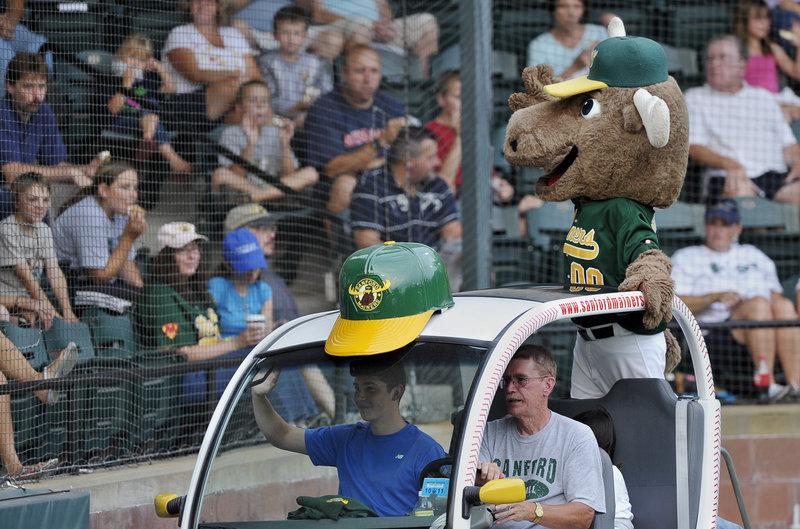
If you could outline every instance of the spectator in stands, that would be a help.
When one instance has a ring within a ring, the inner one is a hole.
[[[256,236],[263,254],[267,261],[274,255],[277,230],[275,218],[262,206],[258,204],[244,204],[235,207],[228,212],[224,224],[224,236],[240,228],[245,228]],[[273,321],[276,328],[300,316],[296,302],[282,278],[270,268],[264,268],[258,278],[272,289],[272,309]]]
[[[254,346],[263,339],[263,331],[254,327],[247,327],[223,340],[221,336],[216,306],[208,291],[208,276],[201,244],[209,239],[197,233],[194,225],[184,222],[171,222],[162,225],[157,234],[158,250],[151,266],[144,291],[136,303],[136,318],[146,347],[171,348],[178,354],[185,356],[188,362],[202,361],[225,356]],[[204,370],[185,374],[182,401],[188,403],[205,400],[206,380]]]
[[[209,280],[209,291],[219,309],[222,337],[226,338],[236,335],[247,327],[246,316],[260,314],[266,317],[262,338],[274,328],[272,313],[272,291],[269,285],[260,280],[261,271],[269,267],[258,239],[252,232],[244,228],[239,228],[225,235],[223,242],[223,261],[217,275]]]
[[[304,44],[307,39],[308,17],[305,11],[297,6],[287,6],[278,11],[274,19],[275,37],[279,44],[278,49],[267,51],[257,61],[272,96],[273,108],[277,114],[292,119],[298,129],[303,127],[307,110],[320,95],[331,91],[333,87],[327,64],[317,56],[303,51]]]
[[[76,362],[78,350],[75,343],[70,342],[66,348],[61,351],[57,359],[45,367],[41,373],[34,370],[19,350],[4,334],[0,331],[0,385],[6,384],[9,379],[24,382],[51,380],[63,377],[70,373]],[[23,466],[16,451],[10,401],[10,394],[0,394],[0,457],[6,476],[14,478],[19,477],[29,477],[53,468],[59,463],[57,458],[50,459],[31,466]],[[41,401],[50,404],[58,402],[58,391],[50,389],[34,391]]]
[[[58,129],[55,116],[50,108],[44,101],[47,91],[48,69],[42,57],[34,53],[20,52],[9,63],[6,78],[6,96],[0,103],[0,166],[7,187],[22,173],[37,172],[48,182],[70,181],[81,187],[89,186],[101,160],[98,156],[87,166],[77,166],[67,163],[67,152]],[[4,217],[10,214],[10,195],[6,186],[0,189],[0,216]]]
[[[707,208],[705,218],[706,244],[679,249],[672,257],[675,291],[700,322],[784,320],[794,320],[798,316],[791,301],[782,295],[783,290],[773,261],[755,246],[738,244],[736,240],[742,230],[736,201],[725,199]],[[704,332],[713,365],[722,368],[718,371],[723,377],[726,371],[748,365],[757,366],[761,356],[765,359],[770,373],[769,399],[776,402],[800,397],[800,350],[796,347],[800,340],[800,327],[779,327],[775,328],[758,328],[710,329]],[[782,386],[775,383],[773,374],[776,352],[789,385]]]
[[[777,102],[780,104],[787,122],[792,122],[800,117],[800,99],[789,86],[780,91],[779,78],[779,71],[792,79],[800,80],[800,54],[795,53],[796,58],[792,59],[781,46],[770,39],[770,15],[768,5],[762,0],[740,0],[735,9],[734,13],[732,33],[744,43],[748,52],[748,61],[744,79],[750,85],[764,88],[775,95]],[[800,44],[800,23],[794,26],[794,49]]]
[[[403,18],[394,18],[389,0],[367,0],[356,2],[349,0],[297,0],[298,4],[311,10],[311,21],[320,27],[313,26],[310,32],[312,40],[318,43],[318,34],[327,31],[340,31],[345,37],[345,49],[353,45],[366,45],[370,44],[387,47],[402,54],[405,46],[419,57],[424,79],[430,76],[430,58],[438,53],[439,26],[434,16],[428,13],[415,13]],[[320,49],[313,47],[314,52],[321,56]]]
[[[607,38],[607,31],[604,26],[593,24],[585,24],[581,22],[587,8],[588,0],[547,0],[547,8],[554,20],[554,26],[548,31],[540,34],[528,44],[527,65],[546,63],[552,66],[556,77],[565,80],[588,74],[592,51],[597,43]]]
[[[381,62],[378,53],[367,46],[357,45],[347,49],[343,55],[341,69],[342,84],[332,91],[319,98],[310,108],[305,126],[308,135],[310,163],[325,175],[323,188],[328,210],[335,213],[343,212],[348,209],[351,195],[361,173],[368,169],[382,166],[385,162],[385,149],[393,142],[401,128],[406,125],[405,111],[401,103],[391,96],[379,90],[381,78]]]
[[[71,307],[65,276],[59,266],[55,251],[51,228],[43,221],[50,208],[50,188],[39,173],[24,173],[11,184],[11,192],[14,214],[0,221],[0,294],[3,300],[14,300],[6,305],[15,313],[22,315],[31,324],[38,316],[46,330],[50,329],[54,316],[70,322],[78,321]],[[45,269],[53,292],[62,312],[57,312],[40,284],[42,273]]]
[[[306,421],[317,413],[317,408],[324,411],[331,419],[335,415],[335,398],[332,390],[319,369],[306,367],[301,371],[285,370],[278,383],[273,403],[285,419],[296,424]],[[229,211],[224,222],[224,235],[243,227],[255,235],[265,258],[269,261],[274,254],[277,230],[275,218],[260,204],[245,204],[236,207]],[[259,279],[268,285],[272,291],[272,313],[274,329],[300,316],[296,301],[280,276],[271,269],[262,269]],[[307,387],[313,397],[311,402],[308,391],[298,390],[302,387]]]
[[[772,28],[773,38],[779,43],[788,51],[797,45],[787,33],[794,33],[794,26],[800,24],[800,3],[796,0],[764,0],[771,9]]]
[[[247,229],[241,228],[228,233],[223,239],[223,260],[215,276],[208,283],[208,290],[218,309],[221,335],[223,339],[229,339],[240,334],[249,326],[248,317],[258,315],[263,316],[263,321],[253,326],[258,328],[258,342],[268,335],[274,327],[272,312],[273,301],[271,287],[259,279],[262,270],[269,267],[262,251],[257,237]],[[217,389],[220,394],[236,369],[225,368],[217,370]],[[250,348],[234,352],[231,356],[245,356]]]
[[[143,287],[143,282],[134,260],[136,256],[135,242],[146,229],[144,209],[136,205],[138,180],[136,171],[128,164],[113,161],[103,164],[97,173],[93,185],[80,191],[63,205],[53,225],[53,232],[58,260],[69,261],[77,279],[74,303],[76,310],[92,306],[123,314],[133,303]]]
[[[391,145],[386,166],[376,168],[366,171],[359,181],[353,193],[351,208],[351,226],[356,249],[362,249],[389,240],[422,243],[437,249],[447,267],[452,289],[456,291],[461,287],[461,247],[462,227],[454,197],[444,181],[435,174],[434,169],[439,163],[436,140],[433,133],[422,127],[411,127],[401,131]]]
[[[730,35],[711,38],[707,46],[706,75],[707,82],[704,86],[688,89],[685,96],[690,118],[689,137],[691,159],[706,166],[705,196],[709,204],[723,196],[730,198],[759,195],[778,201],[800,205],[800,148],[776,101],[764,88],[752,87],[743,80],[747,65],[747,51],[739,39]]]
[[[247,81],[261,78],[252,50],[240,32],[234,28],[219,26],[219,5],[217,0],[188,0],[190,23],[174,28],[168,36],[162,50],[162,61],[176,83],[176,93],[170,100],[172,120],[183,128],[191,130],[208,130],[221,123],[234,103],[239,86]]]
[[[231,25],[239,30],[245,36],[252,47],[271,52],[279,47],[279,42],[275,32],[274,17],[279,10],[292,5],[290,0],[232,0],[228,5],[233,17]],[[313,40],[306,38],[302,43],[302,49],[311,49],[315,55],[322,57],[331,61],[343,51],[344,37],[341,30],[329,28],[315,31]]]
[[[43,36],[32,32],[25,26],[19,23],[24,13],[24,0],[6,0],[4,3],[5,9],[0,15],[0,97],[4,97],[6,90],[5,77],[9,62],[16,54],[22,52],[37,53],[41,47],[48,40]],[[52,70],[52,59],[49,53],[46,59],[49,69]]]
[[[270,93],[265,83],[260,80],[251,80],[239,87],[236,106],[241,110],[242,121],[241,125],[230,125],[224,129],[219,144],[253,164],[269,175],[280,178],[281,183],[297,191],[315,184],[318,180],[317,170],[311,166],[298,169],[298,162],[291,148],[290,143],[295,129],[292,121],[274,116],[270,102]],[[220,166],[212,174],[212,189],[219,194],[229,188],[245,195],[244,200],[234,200],[259,203],[284,197],[283,191],[220,154],[218,158]]]
[[[123,41],[112,64],[112,72],[115,77],[115,85],[107,105],[109,112],[115,116],[113,123],[115,129],[119,132],[141,137],[136,155],[136,159],[149,160],[157,150],[167,160],[173,173],[181,180],[190,177],[191,165],[176,152],[170,143],[170,138],[157,113],[160,94],[170,94],[175,92],[175,82],[165,66],[153,57],[153,45],[149,38],[141,33],[133,33]]]
[[[446,182],[451,192],[455,197],[459,197],[459,193],[462,182],[461,173],[461,83],[459,70],[448,70],[441,75],[437,82],[437,102],[442,112],[424,127],[435,134],[438,147],[438,155],[441,165],[436,168],[438,176]],[[505,180],[494,172],[492,182],[493,195],[500,201],[506,202],[513,198],[514,188]]]

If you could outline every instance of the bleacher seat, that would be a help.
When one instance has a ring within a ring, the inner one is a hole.
[[[532,258],[532,248],[529,239],[523,236],[520,229],[520,218],[516,206],[493,206],[491,214],[492,232],[492,267],[496,286],[500,286],[523,282],[529,282],[531,278]]]
[[[143,350],[136,353],[134,360],[138,366],[152,371],[142,378],[141,383],[137,385],[136,412],[139,426],[134,441],[138,448],[144,452],[162,451],[179,446],[181,442],[179,438],[182,420],[179,416],[183,374],[159,374],[157,370],[185,362],[185,356],[170,351],[154,350]]]
[[[74,342],[78,347],[78,361],[86,361],[95,358],[95,353],[90,330],[87,324],[82,322],[68,322],[60,318],[54,318],[51,328],[43,333],[47,351],[58,351],[66,347],[70,342]]]
[[[541,251],[544,259],[539,269],[533,270],[533,282],[552,283],[563,283],[566,279],[563,275],[564,260],[563,245],[567,234],[572,224],[574,213],[574,208],[572,203],[568,201],[562,202],[546,202],[539,208],[532,209],[527,212],[528,237],[532,240],[535,248]]]
[[[0,329],[14,344],[28,361],[31,366],[36,370],[40,370],[52,360],[49,356],[45,344],[45,339],[41,330],[36,327],[21,327],[10,322],[4,321],[0,321]]]
[[[796,288],[799,280],[800,280],[800,274],[794,274],[782,280],[783,293],[796,307],[797,296],[797,292]]]
[[[759,197],[736,198],[739,208],[743,230],[739,242],[753,244],[769,256],[775,263],[779,277],[786,278],[798,272],[797,261],[800,252],[800,220],[797,207],[793,204],[777,202]]]
[[[30,11],[29,20],[32,30],[47,37],[49,41],[68,53],[76,53],[86,49],[95,49],[105,46],[106,22],[106,14],[110,13],[109,6],[98,0],[84,0],[80,2],[74,2],[62,0],[30,0],[26,3]]]
[[[125,314],[113,315],[103,309],[95,308],[89,308],[84,310],[81,318],[89,327],[97,356],[102,357],[119,356],[129,358],[137,349],[135,335],[131,315],[127,313]]]
[[[91,364],[76,367],[73,373],[78,376],[100,375],[94,383],[76,387],[71,394],[77,405],[77,424],[71,422],[71,427],[78,430],[77,442],[70,445],[74,457],[85,460],[96,458],[120,457],[131,454],[135,437],[133,433],[138,431],[138,416],[134,413],[138,381],[126,375],[137,365],[129,359],[121,358],[96,358]]]
[[[693,3],[688,4],[672,3],[669,7],[668,29],[665,37],[665,43],[678,47],[704,50],[709,39],[713,36],[730,32],[733,1],[717,2]]]
[[[666,209],[655,209],[655,219],[659,243],[662,250],[670,256],[675,250],[692,245],[701,244],[704,239],[704,217],[705,207],[700,204],[693,204],[677,201]]]

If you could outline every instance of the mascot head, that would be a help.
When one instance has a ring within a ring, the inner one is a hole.
[[[514,111],[507,128],[503,154],[512,165],[542,168],[546,172],[536,183],[537,196],[546,201],[561,201],[570,199],[603,200],[614,198],[627,198],[652,207],[668,207],[677,199],[684,179],[688,160],[688,114],[680,88],[674,79],[668,75],[665,52],[659,44],[647,38],[625,36],[622,22],[615,17],[609,26],[609,38],[599,43],[593,51],[589,75],[554,84],[552,67],[542,64],[526,68],[523,73],[526,92],[513,94],[508,101]]]

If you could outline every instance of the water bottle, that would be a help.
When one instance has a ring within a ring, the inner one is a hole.
[[[770,374],[765,356],[763,354],[758,356],[758,363],[756,371],[754,373],[754,385],[758,390],[760,402],[768,402],[769,398]]]

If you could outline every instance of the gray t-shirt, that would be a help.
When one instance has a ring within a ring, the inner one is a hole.
[[[37,222],[33,224],[23,224],[18,222],[13,214],[0,221],[0,294],[8,296],[29,296],[29,293],[15,271],[15,266],[21,263],[27,262],[33,273],[35,280],[40,280],[43,269],[48,262],[56,261],[52,232],[49,226],[42,222]]]
[[[105,267],[112,252],[118,245],[127,223],[127,216],[115,213],[110,220],[93,195],[89,196],[66,209],[54,222],[53,231],[56,252],[60,260],[69,260],[72,268],[101,269]],[[136,256],[136,250],[132,247],[127,257],[131,262]]]
[[[280,172],[282,157],[282,149],[280,144],[279,129],[273,126],[263,126],[257,143],[250,158],[251,162],[269,174],[280,177]],[[237,154],[241,154],[247,146],[247,137],[240,125],[233,125],[224,129],[220,139],[220,144]],[[264,186],[267,182],[248,172],[247,177],[253,184]],[[224,156],[219,156],[218,161],[220,166],[228,168],[235,164]],[[299,164],[292,153],[293,164],[296,169]]]
[[[333,89],[331,76],[325,63],[321,58],[305,52],[301,52],[297,61],[293,63],[285,60],[277,49],[266,52],[258,58],[258,64],[271,95],[273,109],[278,115],[293,118],[296,113],[290,109],[302,101],[307,91],[312,100],[321,95]]]
[[[596,440],[590,427],[553,412],[549,421],[542,430],[531,436],[523,436],[518,432],[514,417],[508,417],[487,423],[479,456],[479,461],[494,461],[507,478],[521,478],[526,484],[526,501],[538,501],[544,504],[563,504],[576,501],[583,503],[598,512],[605,512],[605,496],[602,475],[602,464]],[[533,523],[509,522],[502,525],[503,529],[518,529],[534,527]]]

